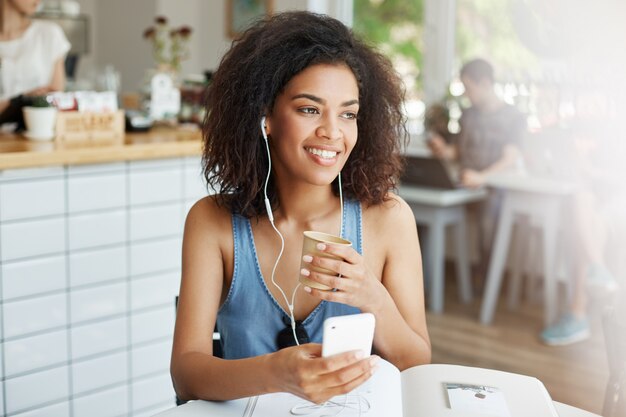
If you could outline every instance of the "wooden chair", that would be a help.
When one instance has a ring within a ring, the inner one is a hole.
[[[609,379],[606,390],[602,415],[605,417],[626,417],[626,317],[617,313],[615,307],[608,307],[603,315],[603,327],[610,370]]]

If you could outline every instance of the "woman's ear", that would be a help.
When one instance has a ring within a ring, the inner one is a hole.
[[[264,116],[264,127],[266,135],[269,136],[271,135],[271,124],[269,118],[266,116]]]

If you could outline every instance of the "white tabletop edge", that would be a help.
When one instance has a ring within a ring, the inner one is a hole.
[[[443,189],[429,188],[402,184],[398,190],[398,194],[409,203],[415,203],[441,207],[445,207],[464,204],[484,199],[487,194],[487,190],[483,188],[475,189],[464,188],[452,189]]]
[[[563,195],[571,194],[576,188],[576,184],[570,181],[551,178],[544,178],[535,176],[516,173],[499,173],[491,175],[486,178],[486,185],[490,187],[495,188],[516,191],[538,193],[544,194]]]

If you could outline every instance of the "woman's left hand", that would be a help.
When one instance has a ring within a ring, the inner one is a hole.
[[[304,290],[312,295],[324,300],[346,304],[359,308],[362,312],[375,312],[381,307],[388,293],[381,281],[374,276],[365,264],[364,259],[354,248],[337,245],[318,243],[317,250],[326,254],[333,255],[341,259],[334,259],[312,254],[305,255],[302,259],[305,263],[335,272],[336,275],[317,272],[310,268],[302,268],[301,274],[311,280],[335,289],[334,291],[327,291],[305,286]]]

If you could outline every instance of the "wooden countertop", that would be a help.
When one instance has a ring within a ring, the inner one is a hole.
[[[174,128],[153,128],[147,133],[127,133],[123,144],[109,145],[102,144],[94,145],[66,145],[52,141],[37,141],[29,140],[20,135],[12,134],[0,134],[0,170],[22,168],[29,168],[56,165],[74,165],[163,158],[200,155],[202,148],[200,131]]]

